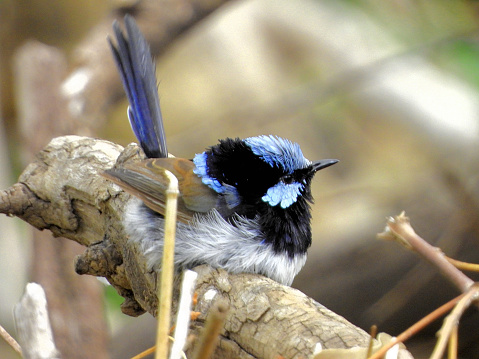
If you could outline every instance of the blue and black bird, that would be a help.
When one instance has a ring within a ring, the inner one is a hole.
[[[124,226],[131,240],[139,243],[152,268],[159,268],[162,256],[166,182],[160,174],[165,168],[175,174],[179,182],[178,220],[176,236],[175,261],[177,268],[191,268],[197,265],[206,264],[235,273],[247,272],[264,275],[289,286],[305,263],[308,249],[311,244],[310,205],[312,201],[311,182],[316,172],[339,162],[333,159],[312,162],[305,158],[298,144],[276,136],[265,135],[243,139],[225,139],[194,156],[193,160],[168,157],[166,142],[158,96],[155,69],[148,46],[132,17],[125,16],[126,37],[116,21],[113,26],[117,44],[110,43],[129,102],[128,114],[131,126],[148,159],[106,171],[105,176],[141,200],[131,201],[125,213]]]

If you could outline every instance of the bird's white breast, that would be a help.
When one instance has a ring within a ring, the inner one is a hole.
[[[273,249],[272,245],[263,243],[263,237],[257,222],[239,217],[235,218],[235,225],[228,223],[215,209],[205,214],[197,214],[190,224],[177,223],[175,250],[175,263],[178,267],[189,268],[202,264],[208,264],[216,268],[222,268],[231,273],[255,273],[264,275],[285,285],[290,285],[294,278],[304,265],[306,260],[306,254],[298,254],[294,258],[290,258],[287,253],[276,253]],[[147,258],[147,263],[151,268],[156,270],[160,269],[163,249],[164,223],[163,219],[144,206],[140,200],[132,199],[125,213],[124,225],[130,240],[138,244],[140,248]]]

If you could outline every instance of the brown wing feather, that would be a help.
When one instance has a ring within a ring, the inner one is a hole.
[[[201,179],[193,173],[194,165],[191,161],[185,159],[175,158],[157,158],[127,164],[122,168],[113,169],[105,171],[102,175],[115,183],[128,192],[141,199],[148,207],[157,212],[164,215],[165,211],[165,192],[168,186],[168,181],[164,173],[165,170],[172,172],[178,179],[180,194],[178,200],[178,220],[185,222],[190,220],[195,212],[206,212],[211,209],[216,205],[217,195],[214,191],[202,183]]]

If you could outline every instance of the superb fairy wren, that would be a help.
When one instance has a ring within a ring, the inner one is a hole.
[[[276,136],[266,135],[241,139],[226,138],[190,160],[170,157],[168,155],[158,97],[155,70],[148,46],[132,17],[125,16],[126,38],[116,21],[113,26],[117,44],[110,43],[130,105],[128,111],[131,126],[142,148],[149,159],[106,171],[105,176],[141,200],[132,201],[125,213],[124,226],[131,240],[139,243],[152,268],[158,268],[161,262],[164,230],[165,188],[164,177],[159,175],[163,168],[170,171],[178,178],[180,193],[178,204],[178,221],[176,234],[175,263],[178,268],[190,268],[203,263],[235,273],[245,272],[262,274],[288,286],[305,263],[307,251],[311,244],[310,210],[312,178],[317,171],[337,163],[333,158],[312,162],[305,158],[298,144]]]

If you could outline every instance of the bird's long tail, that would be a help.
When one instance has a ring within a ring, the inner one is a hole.
[[[114,21],[113,28],[117,44],[113,44],[112,40],[108,38],[129,102],[128,115],[132,129],[146,155],[150,158],[163,158],[168,157],[165,135],[159,101],[155,71],[155,67],[153,62],[148,44],[131,16],[126,15],[124,20],[126,32],[126,38],[118,22]]]

